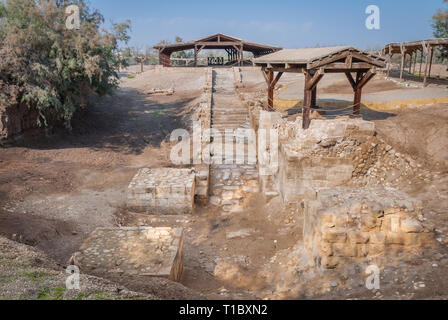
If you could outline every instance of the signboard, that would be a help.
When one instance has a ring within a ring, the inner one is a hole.
[[[208,65],[224,65],[224,57],[208,57]]]

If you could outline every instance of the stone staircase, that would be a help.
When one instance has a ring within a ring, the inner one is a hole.
[[[222,137],[223,144],[221,150],[212,150],[213,162],[211,167],[210,184],[210,204],[220,206],[224,212],[233,213],[243,211],[243,200],[247,194],[259,192],[256,146],[255,140],[249,142],[247,129],[251,129],[248,110],[244,107],[236,94],[234,83],[234,77],[232,69],[228,68],[217,68],[213,70],[213,84],[214,88],[212,104],[212,128],[219,131]]]

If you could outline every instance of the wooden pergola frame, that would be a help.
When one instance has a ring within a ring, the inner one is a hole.
[[[247,41],[219,33],[188,42],[182,42],[170,44],[154,46],[159,52],[159,64],[169,68],[170,64],[170,57],[172,53],[187,50],[194,50],[194,66],[197,67],[198,55],[203,49],[222,49],[227,52],[229,61],[234,61],[239,66],[241,66],[244,60],[244,51],[253,53],[254,57],[258,57],[267,54],[281,50],[282,48]]]
[[[316,107],[317,95],[317,87],[319,82],[326,73],[344,73],[353,89],[354,93],[354,98],[353,111],[354,115],[360,115],[361,104],[362,88],[375,76],[375,68],[385,68],[385,59],[352,47],[335,47],[331,48],[321,48],[288,50],[284,50],[255,60],[255,65],[260,66],[268,87],[268,110],[274,110],[274,93],[275,87],[281,77],[285,72],[298,73],[304,73],[305,77],[303,108],[302,114],[303,118],[303,129],[308,129],[310,124],[310,115],[312,107]],[[309,57],[314,53],[315,52],[316,56]],[[351,76],[354,72],[355,77]]]
[[[430,79],[435,47],[441,47],[448,48],[448,38],[439,38],[437,39],[432,39],[408,42],[399,42],[391,43],[385,46],[382,51],[382,56],[388,56],[387,71],[387,76],[390,77],[391,61],[394,54],[401,54],[400,75],[400,80],[403,80],[403,76],[407,55],[409,55],[411,60],[409,68],[409,74],[412,70],[415,74],[418,55],[420,51],[420,58],[422,61],[425,56],[424,80],[422,84],[426,87],[428,83],[428,77]],[[422,74],[422,64],[420,64],[419,74]]]

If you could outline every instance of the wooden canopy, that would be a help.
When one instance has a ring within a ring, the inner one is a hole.
[[[229,61],[234,61],[239,65],[241,65],[243,61],[243,52],[245,51],[253,53],[256,58],[282,49],[281,48],[267,45],[250,42],[223,34],[219,33],[187,42],[180,42],[172,44],[158,45],[153,47],[159,51],[159,63],[165,66],[170,66],[170,57],[172,53],[187,50],[194,50],[194,65],[197,66],[197,58],[200,51],[204,49],[210,49],[214,50],[219,49],[224,49],[228,55]]]
[[[284,72],[305,73],[305,78],[303,120],[303,128],[308,129],[310,122],[310,111],[312,106],[316,106],[317,94],[317,86],[325,73],[344,73],[351,85],[354,91],[354,104],[353,108],[355,116],[360,114],[362,88],[372,79],[375,74],[375,68],[385,68],[385,59],[381,57],[353,47],[327,47],[323,48],[293,49],[283,50],[255,59],[255,66],[260,66],[268,86],[268,104],[270,109],[273,109],[274,93],[275,86]],[[355,78],[351,75],[355,72]],[[275,76],[273,72],[278,72]]]
[[[414,59],[414,74],[419,51],[420,53],[421,60],[423,60],[423,56],[425,56],[424,85],[425,87],[427,84],[427,80],[430,76],[434,51],[433,48],[439,46],[443,47],[448,49],[448,38],[438,38],[432,39],[418,41],[406,42],[397,42],[391,43],[385,46],[382,51],[383,56],[388,56],[388,61],[387,74],[389,77],[391,65],[391,59],[394,54],[401,54],[400,79],[403,79],[403,73],[407,54],[409,55],[411,60],[409,71],[410,74]],[[420,64],[419,74],[421,74],[422,65]]]

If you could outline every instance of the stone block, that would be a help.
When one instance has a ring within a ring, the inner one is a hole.
[[[356,244],[344,243],[336,243],[332,245],[333,250],[333,254],[336,256],[343,257],[356,257],[358,253],[357,247]]]
[[[423,226],[415,219],[416,213],[408,208],[415,207],[414,200],[402,192],[390,188],[384,189],[380,187],[374,188],[360,188],[338,187],[318,189],[317,200],[306,200],[304,207],[303,240],[305,249],[314,261],[322,261],[321,266],[325,268],[335,268],[339,263],[346,262],[351,260],[386,254],[388,252],[402,251],[412,247],[423,247],[434,245],[434,237],[429,233],[425,233]]]
[[[332,229],[326,228],[322,231],[322,239],[325,241],[332,243],[345,243],[347,239],[347,235],[346,230],[342,229],[330,228]]]
[[[180,281],[183,269],[183,228],[161,228],[141,227],[139,228],[98,228],[85,240],[78,252],[73,255],[72,261],[80,268],[81,272],[95,274],[100,276],[109,273],[118,276],[142,276],[166,278],[175,281]]]
[[[127,205],[129,210],[137,212],[157,215],[158,214],[190,214],[193,212],[195,191],[195,173],[190,169],[161,168],[153,169],[144,168],[138,172],[131,182],[128,188],[128,192]]]

